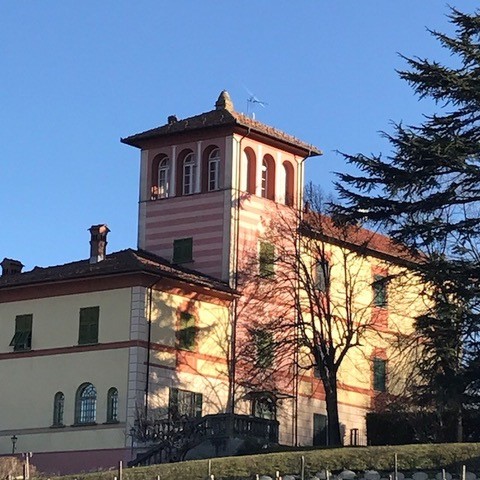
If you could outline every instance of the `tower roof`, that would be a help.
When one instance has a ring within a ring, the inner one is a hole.
[[[175,116],[170,116],[167,124],[121,139],[122,143],[141,148],[148,144],[150,141],[175,134],[187,133],[204,129],[213,129],[221,127],[230,127],[234,133],[236,131],[242,133],[246,131],[255,133],[295,149],[298,149],[304,152],[306,156],[313,156],[323,154],[320,149],[280,130],[262,123],[234,110],[233,103],[227,91],[223,90],[220,94],[215,104],[215,109],[204,113],[183,119],[177,120]]]

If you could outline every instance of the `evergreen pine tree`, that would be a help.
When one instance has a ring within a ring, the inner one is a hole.
[[[429,116],[418,126],[394,125],[393,134],[385,134],[393,148],[390,157],[355,155],[345,155],[346,159],[360,170],[359,175],[339,174],[338,191],[345,204],[334,208],[338,221],[369,222],[384,230],[418,257],[416,268],[426,286],[424,294],[430,296],[432,308],[416,320],[417,334],[422,343],[423,354],[418,366],[419,382],[416,389],[416,404],[426,406],[439,415],[439,421],[447,425],[453,417],[457,426],[456,439],[462,439],[461,418],[467,402],[477,395],[478,389],[472,388],[480,375],[476,367],[479,358],[480,312],[480,10],[468,15],[452,7],[449,17],[456,30],[453,37],[434,31],[430,32],[452,55],[452,67],[421,58],[404,58],[410,68],[399,75],[410,84],[417,95],[434,99],[439,107],[439,112]],[[445,431],[445,438],[452,436]]]

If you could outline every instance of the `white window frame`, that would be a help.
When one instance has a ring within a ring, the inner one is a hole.
[[[261,197],[266,198],[268,198],[268,180],[269,182],[268,175],[268,164],[267,162],[264,158],[262,161],[261,172]]]
[[[169,195],[169,185],[170,165],[170,161],[168,157],[164,157],[159,163],[158,170],[158,198],[167,198]]]
[[[208,161],[208,191],[214,191],[220,188],[219,184],[220,168],[220,150],[217,148],[210,153]]]
[[[194,154],[191,152],[184,157],[183,164],[183,195],[190,195],[195,193],[196,175],[197,168],[196,161]]]

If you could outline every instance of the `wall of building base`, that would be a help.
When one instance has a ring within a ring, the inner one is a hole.
[[[322,400],[300,396],[298,404],[298,445],[312,445],[313,439],[313,414],[327,415],[325,402]],[[343,445],[350,445],[350,430],[357,429],[360,436],[361,443],[365,443],[366,435],[365,417],[368,409],[339,403],[338,407],[339,411],[339,418],[341,425],[341,434],[343,434]],[[282,438],[279,440],[282,442]]]
[[[110,449],[88,450],[53,452],[44,452],[34,453],[31,459],[31,464],[34,465],[38,472],[51,475],[56,474],[64,475],[85,472],[118,468],[119,462],[123,461],[124,467],[131,458],[131,453],[130,449],[124,448],[122,449]],[[21,455],[16,455],[17,458],[23,460]],[[0,455],[1,458],[9,455]]]

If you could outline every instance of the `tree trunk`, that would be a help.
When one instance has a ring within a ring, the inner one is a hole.
[[[463,421],[462,412],[461,408],[460,408],[457,414],[456,437],[456,442],[458,443],[462,443],[463,441]]]
[[[328,441],[328,445],[333,446],[338,446],[342,445],[342,440],[340,430],[340,426],[338,410],[337,388],[336,379],[330,382],[330,389],[325,389],[326,393],[327,422]]]

